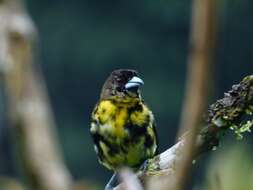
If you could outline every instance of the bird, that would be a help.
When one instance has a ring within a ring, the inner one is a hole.
[[[117,173],[121,167],[129,167],[136,171],[148,159],[153,157],[157,154],[158,146],[158,141],[155,123],[155,119],[153,114],[149,107],[145,103],[141,95],[140,86],[144,85],[143,81],[136,70],[128,69],[119,69],[113,71],[106,80],[103,85],[98,103],[95,106],[91,115],[91,122],[90,131],[94,144],[94,149],[97,155],[99,163],[106,167],[106,168],[115,172],[105,187],[105,190],[111,190],[117,183]]]

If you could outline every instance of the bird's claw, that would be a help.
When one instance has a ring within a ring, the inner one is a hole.
[[[141,165],[139,170],[146,171],[148,169],[148,165],[149,161],[147,160],[145,160],[142,165]]]

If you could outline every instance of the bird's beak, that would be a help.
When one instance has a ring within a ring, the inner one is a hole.
[[[139,87],[140,85],[144,85],[144,84],[143,80],[138,77],[134,76],[133,78],[126,83],[125,88],[128,89],[135,87]]]

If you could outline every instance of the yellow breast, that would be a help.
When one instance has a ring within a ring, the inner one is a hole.
[[[103,100],[99,102],[99,103],[93,113],[92,118],[98,123],[93,125],[94,129],[91,128],[91,132],[95,137],[95,142],[102,156],[100,156],[100,162],[108,168],[110,169],[114,169],[121,165],[126,165],[133,167],[141,163],[146,159],[154,155],[157,147],[156,144],[156,136],[155,131],[153,127],[154,120],[152,112],[148,108],[148,107],[139,100],[138,101],[134,100],[132,102],[124,103],[116,101],[110,100]]]
[[[135,104],[136,104],[136,101],[133,101],[132,104],[128,102],[129,103],[122,103],[114,101],[108,100],[104,100],[99,103],[99,104],[95,113],[94,112],[94,117],[101,125],[100,129],[103,130],[100,132],[109,132],[113,134],[118,137],[123,137],[125,132],[123,127],[127,125],[125,124],[130,121],[133,125],[141,126],[146,122],[147,118],[150,114],[150,112],[148,108],[144,105],[143,105],[141,110],[134,110],[130,111],[131,107]]]
[[[103,100],[105,101],[101,101],[94,116],[99,122],[101,124],[100,129],[102,134],[107,133],[113,134],[112,135],[120,138],[124,136],[124,127],[125,123],[127,120],[128,114],[127,107],[125,106],[117,106],[117,104],[115,104],[108,100]]]

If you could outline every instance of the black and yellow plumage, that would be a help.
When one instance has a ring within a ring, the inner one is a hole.
[[[151,111],[144,102],[140,94],[139,86],[143,84],[143,82],[138,76],[137,72],[133,70],[122,70],[114,70],[104,84],[99,101],[92,112],[92,119],[90,131],[94,141],[94,147],[99,159],[99,162],[107,168],[116,171],[119,167],[126,166],[133,168],[137,168],[147,159],[154,156],[157,151],[157,137],[155,129],[155,124],[154,117]]]

